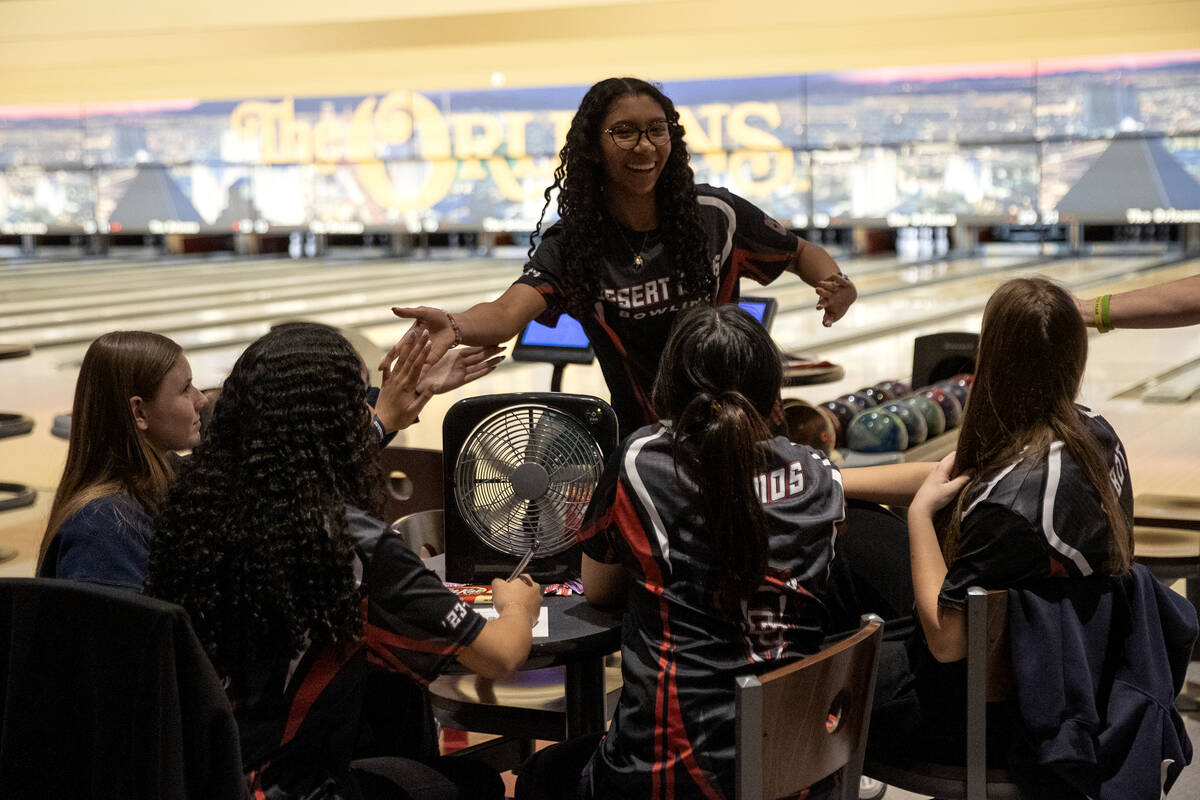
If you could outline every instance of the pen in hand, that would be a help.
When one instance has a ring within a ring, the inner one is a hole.
[[[507,579],[510,582],[514,580],[525,570],[538,548],[540,542],[536,537],[530,549],[524,556]]]

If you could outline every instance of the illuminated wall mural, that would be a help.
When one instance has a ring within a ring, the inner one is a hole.
[[[1112,57],[851,71],[799,75],[664,83],[680,110],[698,180],[729,187],[795,227],[926,222],[1173,221],[1200,217],[1200,50]],[[571,115],[586,86],[441,92],[398,91],[367,96],[257,98],[214,102],[192,100],[48,107],[0,107],[0,233],[269,231],[303,228],[327,233],[373,230],[530,230],[538,217]],[[1106,186],[1141,187],[1126,198]]]

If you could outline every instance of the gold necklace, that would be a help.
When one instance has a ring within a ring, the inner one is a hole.
[[[625,236],[623,228],[619,223],[616,223],[617,230],[622,240],[630,251],[633,256],[633,266],[635,270],[640,270],[644,265],[644,260],[643,255],[651,231],[647,230],[644,234],[643,241],[640,248],[636,252]]]

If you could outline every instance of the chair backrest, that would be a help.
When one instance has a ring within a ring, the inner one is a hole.
[[[385,477],[386,493],[383,518],[392,520],[417,512],[432,509],[441,509],[444,503],[442,450],[401,447],[385,447],[380,452],[380,461]]]
[[[0,784],[4,797],[161,798],[165,799],[246,797],[236,724],[220,681],[196,637],[184,608],[129,592],[69,581],[46,579],[4,579],[0,581]]]
[[[967,590],[967,699],[966,794],[968,800],[984,800],[986,796],[987,761],[986,728],[987,703],[1007,700],[1013,690],[1013,673],[1007,623],[1008,594],[1006,590],[988,591],[976,586]]]
[[[444,512],[439,508],[411,513],[396,520],[390,525],[391,530],[402,538],[408,547],[419,555],[430,556],[445,553]],[[422,553],[422,548],[426,549],[428,553]]]
[[[737,728],[736,738],[737,790],[738,798],[774,798],[791,795],[843,768],[843,797],[856,797],[868,730],[882,635],[882,619],[866,614],[858,632],[799,661],[758,676],[741,676],[736,680]]]

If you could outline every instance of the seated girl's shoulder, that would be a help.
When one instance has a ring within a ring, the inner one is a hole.
[[[59,531],[64,534],[81,533],[103,533],[122,528],[131,528],[141,530],[149,530],[152,526],[152,520],[138,501],[134,498],[123,493],[117,493],[99,497],[90,501],[65,521]]]

